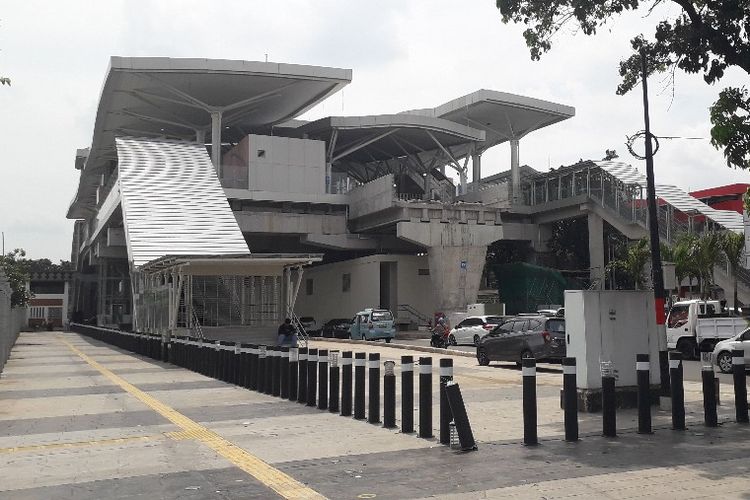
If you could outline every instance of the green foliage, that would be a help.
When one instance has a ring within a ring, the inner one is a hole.
[[[694,240],[689,252],[690,257],[693,262],[694,268],[699,280],[701,297],[705,299],[710,298],[710,291],[713,284],[713,275],[714,267],[720,263],[723,253],[722,247],[724,238],[723,234],[715,232],[704,233]]]
[[[574,219],[568,219],[557,222],[552,226],[552,234],[550,239],[547,244],[554,258],[554,267],[558,269],[577,270],[584,269],[588,269],[589,265],[588,252],[588,230],[587,219],[584,217]]]
[[[712,144],[716,147],[723,147],[726,160],[728,165],[750,170],[750,92],[745,88],[735,88],[731,87],[724,90],[719,94],[719,98],[710,109],[711,119],[713,126],[711,130]]]
[[[615,271],[617,288],[629,288],[642,289],[645,282],[644,269],[646,264],[650,258],[650,244],[648,238],[643,238],[628,247],[624,257],[609,262],[606,267],[607,272]]]
[[[522,23],[527,27],[523,34],[532,59],[537,60],[551,48],[551,39],[566,25],[573,24],[586,35],[592,35],[614,17],[626,11],[645,10],[649,13],[659,4],[670,3],[680,7],[678,15],[658,22],[651,42],[641,35],[630,41],[634,53],[620,63],[619,72],[622,80],[617,89],[618,94],[626,93],[639,85],[641,68],[640,50],[646,51],[649,62],[647,73],[681,70],[690,73],[701,73],[706,83],[713,84],[722,78],[727,68],[738,67],[750,74],[750,3],[746,0],[694,0],[495,0],[504,22]],[[748,100],[741,90],[728,88],[714,105],[717,114],[712,111],[712,144],[718,148],[724,148],[724,155],[730,165],[742,168],[750,168],[748,161],[749,148],[746,132],[747,118],[736,112],[743,110],[747,113]]]
[[[744,235],[729,231],[729,232],[724,233],[721,243],[721,247],[724,254],[728,261],[733,279],[733,296],[735,307],[738,303],[737,278],[737,272],[741,265],[745,241],[744,240]]]
[[[29,278],[25,256],[25,251],[21,249],[15,249],[6,255],[0,256],[0,266],[9,282],[12,291],[11,300],[11,305],[14,307],[27,305],[31,295],[26,288],[26,284]]]

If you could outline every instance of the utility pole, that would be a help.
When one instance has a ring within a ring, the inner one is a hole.
[[[666,342],[665,312],[664,311],[666,294],[664,289],[662,263],[661,262],[657,207],[655,190],[652,137],[650,125],[647,78],[647,53],[642,47],[640,51],[641,59],[644,119],[645,127],[645,152],[647,187],[647,199],[649,222],[650,240],[652,267],[652,278],[655,302],[655,313],[659,346],[660,388],[660,397],[670,397],[669,363]]]

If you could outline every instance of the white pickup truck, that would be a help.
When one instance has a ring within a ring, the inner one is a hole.
[[[723,310],[720,302],[715,300],[704,301],[700,300],[687,300],[674,303],[669,312],[666,325],[668,349],[676,349],[680,351],[685,359],[694,359],[698,357],[700,351],[712,351],[714,347],[719,341],[730,338],[739,333],[748,327],[748,322],[745,318],[736,316],[727,316]]]

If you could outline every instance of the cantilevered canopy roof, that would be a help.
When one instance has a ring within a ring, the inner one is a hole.
[[[76,218],[81,216],[78,206],[91,203],[95,194],[95,175],[88,175],[115,159],[114,137],[122,135],[194,140],[201,135],[210,135],[212,112],[222,112],[222,135],[228,142],[251,133],[267,133],[273,125],[298,116],[351,81],[351,70],[311,66],[234,60],[186,59],[143,57],[112,57],[101,94],[94,129],[91,150],[85,163],[79,166],[84,170],[78,192],[68,216]]]
[[[573,107],[533,98],[507,93],[482,89],[440,105],[433,109],[427,109],[404,112],[409,113],[424,114],[441,118],[485,131],[486,139],[482,146],[483,151],[498,144],[515,139],[519,139],[532,132],[575,116],[575,108]]]
[[[389,115],[359,116],[351,117],[328,117],[302,125],[296,129],[298,133],[306,135],[310,138],[324,140],[329,144],[330,161],[335,163],[341,159],[347,162],[366,163],[388,160],[409,155],[418,155],[432,151],[444,149],[448,151],[455,147],[469,143],[484,141],[485,133],[480,130],[435,117],[404,114]]]

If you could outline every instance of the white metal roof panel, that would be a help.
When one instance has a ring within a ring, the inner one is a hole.
[[[119,137],[116,142],[124,224],[129,259],[136,267],[166,255],[209,255],[248,254],[249,250],[231,209],[205,148],[197,143],[141,138]]]

